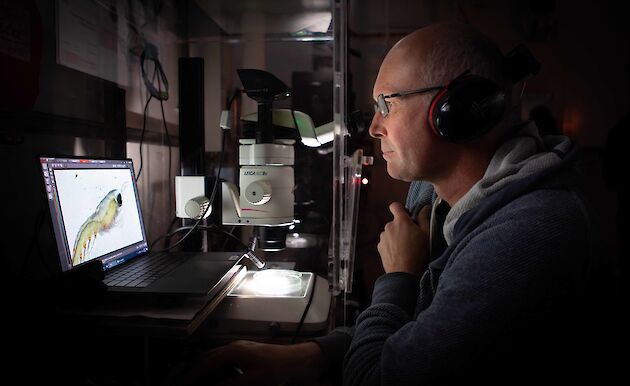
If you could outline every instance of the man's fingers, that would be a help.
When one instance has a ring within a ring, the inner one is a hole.
[[[420,210],[417,216],[417,222],[421,229],[428,231],[430,226],[431,206],[432,205],[427,204]]]
[[[394,220],[398,219],[402,219],[409,218],[409,215],[407,211],[401,203],[397,202],[394,202],[389,205],[389,208],[394,217]]]

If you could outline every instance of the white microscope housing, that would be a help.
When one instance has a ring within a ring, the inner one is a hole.
[[[241,117],[242,121],[256,122],[252,137],[240,138],[239,157],[239,190],[236,185],[228,182],[222,183],[222,224],[227,225],[252,225],[261,249],[268,251],[278,251],[284,249],[288,227],[294,223],[294,191],[295,187],[294,170],[294,139],[276,138],[276,126],[293,127],[297,129],[311,128],[312,122],[306,114],[287,110],[280,112],[272,108],[273,102],[290,97],[291,91],[282,81],[266,71],[255,69],[237,69],[246,95],[258,103],[256,113]],[[308,131],[307,136],[314,135],[319,138],[315,129]],[[304,121],[303,115],[310,125],[299,124],[299,121]]]
[[[252,139],[241,139],[239,149],[239,163],[240,167],[239,180],[240,191],[232,182],[222,182],[222,221],[224,225],[286,226],[292,224],[294,219],[294,155],[293,140],[276,140],[272,143],[257,143]]]

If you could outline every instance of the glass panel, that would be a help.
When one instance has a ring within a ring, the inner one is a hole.
[[[363,165],[372,164],[372,157],[364,157],[362,149],[358,149],[352,154],[348,154],[348,145],[349,133],[348,129],[347,98],[348,93],[347,64],[348,43],[347,30],[347,1],[339,0],[334,3],[333,17],[334,31],[334,75],[335,79],[334,106],[334,116],[335,120],[334,135],[333,216],[332,233],[329,252],[329,276],[332,286],[334,295],[352,292],[352,286],[354,263],[355,241],[359,204],[362,170]]]

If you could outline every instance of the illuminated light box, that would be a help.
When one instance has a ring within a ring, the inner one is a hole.
[[[316,281],[314,274],[309,272],[300,272],[284,269],[269,269],[261,271],[248,272],[243,279],[227,296],[210,317],[216,321],[213,327],[213,333],[236,333],[246,336],[252,335],[267,334],[273,329],[281,333],[294,333],[311,299],[311,303],[303,321],[302,332],[307,333],[326,329],[331,303],[331,297],[327,280],[318,276]]]
[[[257,272],[248,272],[244,279],[227,296],[246,297],[298,297],[302,298],[307,295],[313,275],[312,273],[304,273],[291,270],[275,269],[270,269]]]

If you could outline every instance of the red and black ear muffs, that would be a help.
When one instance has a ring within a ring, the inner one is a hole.
[[[429,108],[428,117],[429,125],[435,134],[452,142],[459,143],[466,142],[481,137],[500,122],[505,110],[505,94],[495,82],[477,75],[472,75],[467,71],[447,84],[433,99]]]

